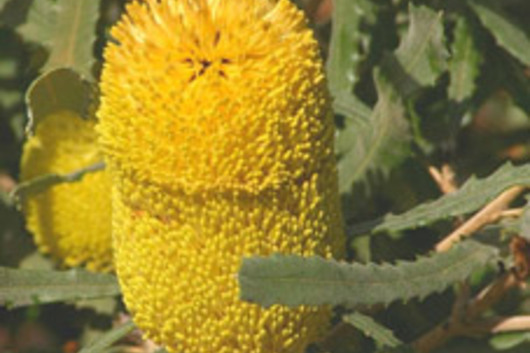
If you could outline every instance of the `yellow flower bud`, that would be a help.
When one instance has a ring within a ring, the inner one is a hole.
[[[330,102],[317,45],[302,13],[287,0],[147,0],[130,4],[125,15],[110,32],[117,42],[107,46],[101,84],[102,103],[98,113],[100,138],[113,181],[113,241],[116,268],[126,303],[137,325],[152,339],[167,346],[170,351],[192,353],[301,353],[309,343],[318,340],[326,329],[330,318],[330,307],[301,307],[292,309],[277,305],[267,309],[240,301],[237,275],[243,256],[285,253],[342,257],[344,238],[338,199],[335,163],[333,152],[333,125]]]
[[[79,182],[57,184],[40,193],[29,195],[24,201],[23,208],[26,215],[27,227],[34,237],[36,244],[42,252],[49,254],[60,263],[67,266],[76,266],[83,265],[93,271],[109,271],[112,267],[111,230],[111,213],[110,181],[105,171],[99,171],[85,175]],[[35,135],[30,137],[24,145],[21,163],[21,178],[24,182],[49,173],[67,174],[102,161],[102,157],[98,150],[94,121],[85,120],[71,112],[63,111],[45,117],[36,127]]]

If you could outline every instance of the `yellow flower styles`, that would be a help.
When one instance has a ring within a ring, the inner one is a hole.
[[[40,193],[28,196],[23,205],[28,229],[34,236],[35,242],[41,251],[49,254],[60,263],[67,266],[85,265],[89,270],[109,271],[112,267],[111,230],[111,215],[110,181],[105,171],[99,171],[85,175],[81,181],[55,185]],[[35,134],[27,140],[24,146],[21,164],[21,180],[26,181],[51,173],[67,174],[101,161],[102,157],[98,150],[94,121],[85,120],[71,112],[63,111],[47,116],[37,124]]]
[[[116,267],[126,303],[139,327],[151,338],[175,352],[194,353],[301,353],[309,343],[318,340],[326,329],[330,316],[330,308],[306,307],[291,309],[277,305],[268,309],[240,301],[236,276],[243,256],[285,253],[342,257],[344,239],[339,209],[333,143],[333,125],[329,98],[317,44],[306,24],[303,14],[287,0],[147,0],[130,4],[126,14],[110,32],[117,42],[107,46],[101,84],[102,102],[99,112],[101,141],[113,182],[113,240]]]

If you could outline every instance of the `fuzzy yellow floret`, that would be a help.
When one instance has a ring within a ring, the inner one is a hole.
[[[236,276],[243,256],[283,253],[340,257],[344,247],[333,150],[333,126],[329,98],[317,46],[302,14],[287,0],[150,0],[129,4],[126,15],[110,32],[119,44],[108,44],[101,84],[102,102],[99,112],[101,141],[113,181],[113,239],[116,266],[126,303],[139,327],[151,338],[175,352],[196,353],[301,353],[309,343],[318,340],[326,329],[330,316],[330,308],[304,307],[293,309],[277,306],[267,309],[240,301]]]
[[[40,193],[28,196],[23,205],[28,229],[34,236],[35,241],[41,251],[49,254],[60,263],[69,266],[83,265],[92,270],[105,271],[112,268],[111,230],[110,211],[111,213],[110,181],[105,171],[99,171],[85,175],[81,181],[55,185]],[[66,174],[94,164],[103,160],[96,144],[95,122],[85,120],[70,112],[64,111],[46,117],[37,125],[35,135],[29,138],[24,145],[21,167],[21,180],[26,181],[50,173]]]

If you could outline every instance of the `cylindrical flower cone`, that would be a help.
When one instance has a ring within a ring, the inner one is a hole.
[[[42,192],[30,195],[24,200],[23,206],[28,230],[32,233],[39,249],[53,257],[58,263],[69,267],[82,266],[94,271],[107,271],[112,269],[110,180],[104,170],[86,174],[79,182],[63,183],[52,186]],[[71,112],[63,111],[47,116],[37,124],[35,134],[25,142],[21,164],[21,181],[27,181],[51,173],[68,174],[102,161],[102,156],[98,148],[94,121],[85,120]]]
[[[136,323],[149,338],[175,352],[196,353],[226,352],[235,353],[302,353],[309,343],[317,341],[327,329],[331,313],[330,307],[301,307],[292,309],[277,305],[267,309],[239,300],[237,275],[243,256],[283,253],[339,257],[343,255],[344,237],[339,205],[333,145],[333,124],[329,99],[317,44],[306,24],[303,14],[288,1],[248,0],[152,0],[129,4],[126,14],[110,33],[118,43],[107,46],[101,84],[102,103],[98,113],[100,138],[113,181],[113,242],[116,268],[126,303]]]

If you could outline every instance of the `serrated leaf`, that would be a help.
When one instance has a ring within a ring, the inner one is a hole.
[[[387,174],[409,156],[410,148],[409,142],[411,138],[400,95],[406,97],[422,86],[434,84],[435,80],[446,68],[447,53],[445,49],[441,13],[437,13],[425,7],[415,7],[411,5],[409,9],[411,19],[407,33],[394,54],[387,56],[382,65],[382,70],[373,72],[378,96],[378,100],[368,121],[358,116],[351,116],[346,122],[346,126],[337,133],[336,144],[339,155],[338,167],[339,181],[339,189],[341,193],[349,192],[353,183],[363,179],[372,171]],[[366,114],[366,108],[357,109],[351,110]],[[348,98],[343,92],[337,97]],[[394,85],[389,85],[388,80]],[[343,109],[345,104],[341,102]]]
[[[103,161],[98,163],[94,164],[67,174],[55,174],[57,173],[46,174],[18,184],[11,194],[11,198],[15,200],[16,203],[22,203],[24,199],[31,195],[33,195],[43,191],[57,184],[64,183],[68,183],[80,181],[86,174],[101,171],[106,167]]]
[[[112,275],[108,274],[93,273],[77,269],[66,271],[29,270],[0,267],[0,305],[6,306],[11,308],[36,304],[42,304],[63,301],[73,301],[77,300],[99,298],[118,295],[120,294],[120,289],[116,277]]]
[[[112,345],[117,342],[131,332],[136,328],[133,322],[130,321],[122,325],[114,328],[101,336],[96,340],[80,350],[79,353],[100,353]]]
[[[400,163],[408,156],[410,135],[407,122],[404,117],[404,111],[400,99],[391,86],[375,71],[375,79],[378,96],[378,100],[369,120],[359,118],[347,119],[345,128],[338,131],[336,139],[336,146],[341,155],[338,162],[339,188],[341,193],[349,192],[353,183],[366,177],[369,171],[374,170],[387,172]]]
[[[33,133],[34,129],[40,120],[51,114],[65,110],[74,112],[83,117],[87,116],[91,100],[92,87],[88,82],[82,79],[80,75],[70,69],[63,68],[47,72],[35,79],[27,90],[25,99],[28,112],[28,124],[27,129],[29,133]]]
[[[349,314],[343,316],[343,321],[353,326],[362,332],[367,336],[373,339],[377,344],[381,346],[396,347],[402,344],[400,340],[396,338],[391,330],[378,323],[374,319],[369,316],[356,312]]]
[[[474,11],[478,16],[483,25],[489,30],[494,37],[498,45],[502,47],[519,60],[526,65],[530,65],[530,39],[526,34],[523,29],[518,27],[513,20],[497,8],[493,9],[492,6],[489,6],[482,1],[471,1],[469,4]]]
[[[92,78],[92,69],[95,59],[93,53],[93,45],[96,38],[96,26],[99,14],[99,1],[95,0],[40,0],[33,1],[26,23],[19,27],[19,33],[27,40],[39,43],[49,50],[50,54],[43,70],[47,71],[52,69],[66,67],[73,69],[87,78]]]
[[[383,72],[397,88],[400,93],[406,97],[410,95],[423,86],[433,86],[436,80],[447,68],[447,61],[448,55],[445,47],[442,18],[442,12],[437,13],[430,9],[424,6],[416,7],[410,3],[409,8],[410,22],[405,37],[401,40],[398,48],[393,55],[388,55],[382,64]]]
[[[349,230],[350,235],[361,234],[368,232],[380,232],[384,231],[393,232],[425,226],[439,220],[466,214],[475,211],[489,202],[505,190],[512,186],[521,185],[530,185],[530,165],[513,166],[509,161],[487,178],[479,179],[472,177],[457,191],[449,194],[446,194],[434,201],[424,203],[402,214],[398,215],[389,214],[381,219],[353,226]]]
[[[473,94],[475,87],[475,81],[479,72],[479,66],[481,62],[481,55],[478,51],[472,34],[465,18],[459,17],[454,32],[454,41],[452,44],[452,55],[449,64],[450,80],[450,84],[448,88],[448,94],[449,98],[457,102],[461,102]]]
[[[496,258],[498,249],[470,241],[466,241],[457,245],[447,252],[437,253],[430,257],[421,258],[413,262],[401,262],[396,265],[385,264],[381,265],[371,264],[366,265],[357,263],[351,264],[324,259],[316,256],[306,258],[293,255],[274,255],[268,258],[260,257],[244,258],[239,274],[239,281],[241,299],[259,304],[267,308],[277,303],[293,307],[301,305],[344,305],[351,307],[362,305],[387,304],[397,300],[405,301],[414,298],[423,298],[432,293],[441,291],[453,284],[466,278],[473,272]]]
[[[332,18],[332,30],[330,47],[329,52],[329,58],[327,62],[327,74],[330,90],[334,96],[342,92],[350,93],[354,84],[358,79],[356,68],[361,59],[359,49],[361,41],[368,41],[371,37],[363,34],[360,29],[361,23],[373,20],[374,16],[373,12],[374,6],[372,1],[368,0],[335,0],[334,4]]]

